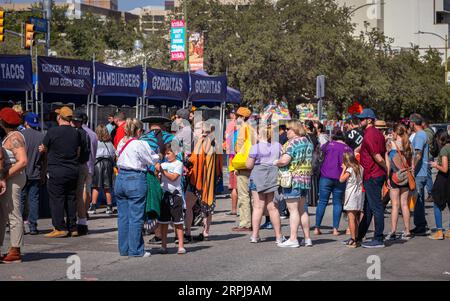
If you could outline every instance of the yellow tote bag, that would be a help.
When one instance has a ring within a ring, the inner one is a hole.
[[[236,170],[243,170],[247,169],[246,164],[247,158],[248,160],[250,150],[252,146],[251,142],[250,133],[249,127],[247,125],[246,130],[246,138],[243,146],[239,152],[235,155],[232,161],[232,167]]]

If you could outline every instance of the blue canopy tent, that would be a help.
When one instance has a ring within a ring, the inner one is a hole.
[[[48,103],[53,102],[81,104],[83,103],[88,104],[88,114],[93,85],[93,70],[91,61],[78,60],[39,56],[37,59],[38,79],[38,90],[40,97],[40,111],[44,115],[44,102]],[[36,111],[39,111],[39,105],[36,105]],[[43,128],[44,124],[44,117],[41,121]]]
[[[94,72],[95,76],[94,81],[93,95],[95,96],[95,100],[90,104],[93,105],[92,116],[93,114],[92,122],[96,125],[98,118],[98,109],[99,105],[117,105],[115,106],[125,105],[131,107],[136,106],[135,117],[141,119],[143,116],[144,103],[143,102],[143,91],[144,87],[143,76],[143,70],[142,66],[136,66],[127,68],[112,66],[97,62],[94,62]]]
[[[190,82],[191,86],[190,99],[195,106],[220,106],[219,112],[220,132],[223,133],[224,129],[226,103],[239,104],[241,100],[239,91],[235,89],[228,87],[226,75],[218,76],[211,76],[203,70],[199,70],[192,74],[191,73]],[[222,88],[226,86],[226,90]]]
[[[169,107],[184,107],[189,91],[189,74],[186,72],[173,72],[152,68],[146,68],[147,78],[147,85],[145,91],[145,102],[148,108],[148,104],[159,106],[162,111],[164,106],[168,110]]]
[[[237,90],[228,86],[227,85],[226,94],[226,98],[225,102],[227,103],[236,104],[240,104],[241,102],[241,95],[240,91]],[[194,100],[193,103],[197,104],[198,105],[221,104],[222,100],[213,98],[213,99]],[[211,77],[206,71],[202,70],[197,71],[193,73],[201,76],[210,77]]]
[[[33,78],[31,57],[28,55],[0,55],[0,63],[1,67],[0,78],[0,102],[2,106],[8,106],[14,103],[25,101],[26,104],[33,102]]]

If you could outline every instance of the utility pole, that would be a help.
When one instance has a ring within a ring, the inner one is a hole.
[[[188,27],[187,18],[187,0],[183,0],[183,16],[185,24],[185,38],[184,36],[185,42],[185,56],[184,67],[184,71],[187,72],[189,71],[189,52],[188,35],[187,31]]]
[[[47,31],[46,36],[45,51],[45,55],[48,56],[49,56],[50,48],[50,33],[52,13],[52,1],[50,0],[43,0],[43,8],[44,18],[47,19]]]
[[[449,81],[448,83],[448,44],[449,40],[448,38],[448,34],[446,34],[444,38],[440,35],[432,32],[424,32],[419,30],[416,34],[426,34],[435,36],[443,40],[445,43],[444,47],[445,51],[445,56],[444,60],[445,68],[445,84],[448,90]],[[445,105],[444,120],[446,123],[448,120],[448,107],[449,99],[446,99]]]

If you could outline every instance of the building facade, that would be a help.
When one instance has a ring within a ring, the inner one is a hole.
[[[118,10],[118,0],[84,0],[84,3],[90,6],[93,6],[116,11]]]
[[[366,30],[377,28],[387,36],[394,39],[392,45],[394,49],[404,49],[411,48],[411,45],[417,45],[422,52],[431,47],[440,50],[444,56],[445,43],[444,39],[449,34],[450,12],[450,0],[334,0],[339,4],[343,6],[351,7],[350,13],[352,22],[356,25],[354,33],[356,37]],[[419,32],[428,32],[425,34],[419,34]]]

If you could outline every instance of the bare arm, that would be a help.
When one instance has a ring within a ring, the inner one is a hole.
[[[4,169],[4,154],[3,149],[0,145],[0,181],[5,179],[6,175],[6,171]]]
[[[434,168],[435,168],[444,173],[448,173],[448,158],[447,156],[443,156],[442,159],[442,164],[440,165],[436,162],[432,162],[431,167]]]
[[[343,168],[342,172],[339,179],[340,183],[345,183],[349,179],[350,175],[349,171],[348,173],[346,169],[347,168]]]
[[[288,165],[291,161],[292,159],[289,155],[285,154],[284,153],[278,161],[277,159],[275,165],[279,167],[283,167]]]
[[[386,162],[385,161],[383,157],[379,154],[376,154],[372,156],[376,163],[386,170],[387,170]]]
[[[171,173],[166,170],[162,169],[161,170],[161,174],[165,176],[168,180],[172,181],[176,181],[180,176],[179,174],[175,173]]]
[[[423,156],[422,151],[420,150],[416,150],[415,153],[413,160],[413,170],[417,170],[416,169],[418,166],[420,169],[419,162],[422,160]]]
[[[16,163],[12,166],[11,167],[8,172],[7,178],[10,178],[17,174],[26,168],[28,161],[28,160],[26,152],[25,143],[23,140],[23,138],[18,136],[19,135],[14,135],[11,139],[12,151],[15,157],[16,161]]]
[[[255,164],[255,160],[256,159],[252,158],[249,157],[246,162],[246,165],[247,169],[251,170],[251,168],[252,170]]]

